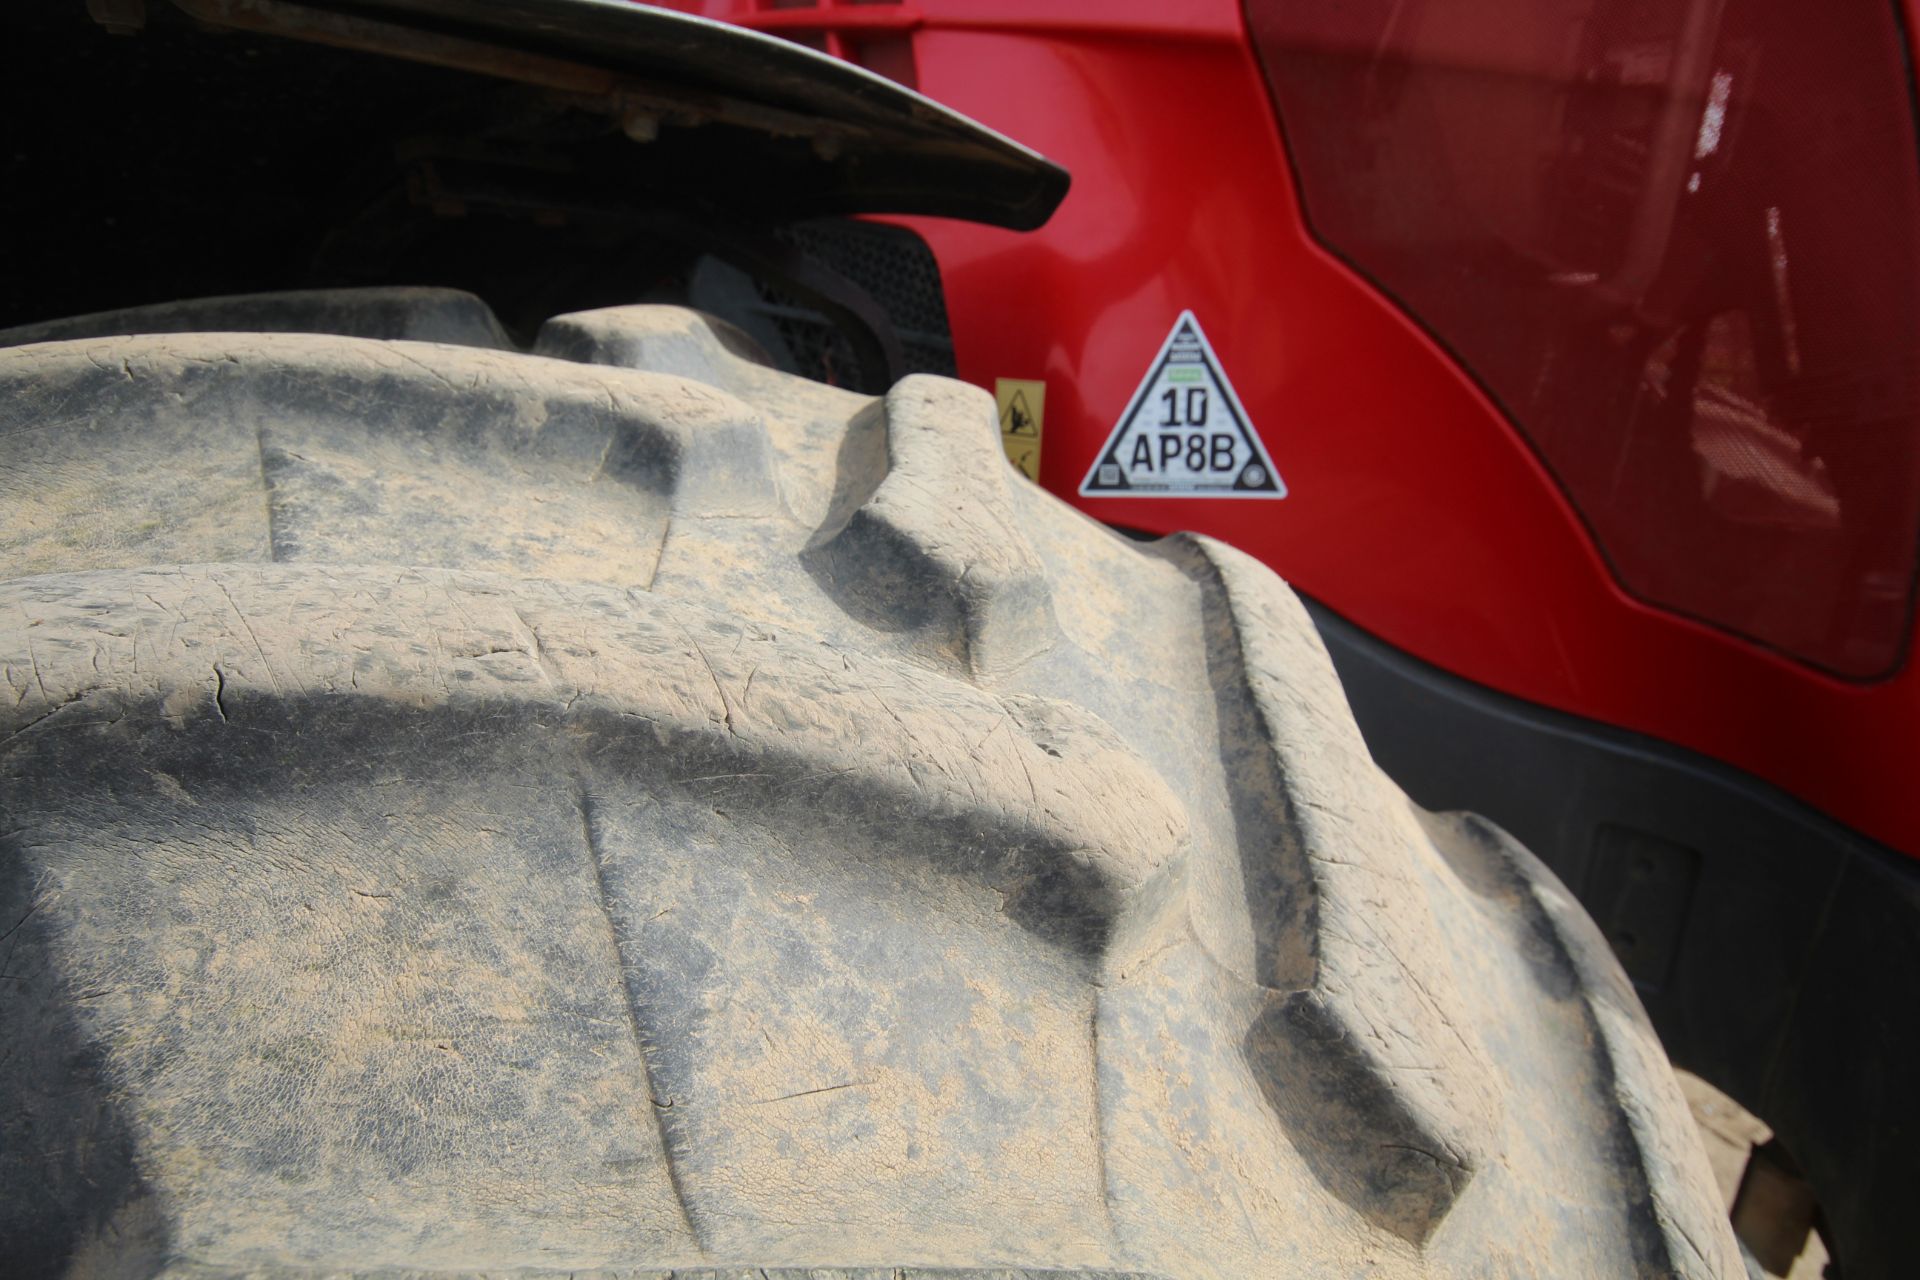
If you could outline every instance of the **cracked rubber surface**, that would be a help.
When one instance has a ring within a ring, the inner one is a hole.
[[[180,1277],[460,1274],[686,1276],[1731,1276],[1743,1274],[1682,1100],[1635,999],[1591,926],[1538,862],[1478,819],[1418,812],[1370,764],[1313,628],[1288,590],[1258,563],[1204,538],[1128,544],[1022,483],[1001,459],[991,397],[957,383],[915,376],[877,402],[774,373],[728,331],[684,310],[629,308],[558,318],[525,355],[458,294],[383,291],[374,325],[357,295],[218,301],[43,327],[70,338],[0,351],[0,544],[12,569],[0,592],[0,1251],[34,1275]],[[412,305],[473,338],[467,346],[410,341]],[[175,333],[196,305],[232,326],[291,332]]]

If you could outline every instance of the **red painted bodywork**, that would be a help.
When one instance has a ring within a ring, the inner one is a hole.
[[[989,387],[1000,377],[1046,380],[1042,484],[1100,520],[1153,532],[1204,531],[1256,554],[1302,590],[1377,637],[1438,667],[1519,698],[1689,747],[1771,782],[1866,835],[1920,857],[1920,804],[1913,799],[1920,754],[1920,678],[1910,660],[1875,682],[1848,681],[1628,595],[1537,452],[1446,351],[1372,285],[1314,241],[1303,221],[1283,137],[1237,1],[944,0],[816,6],[785,0],[686,0],[675,6],[793,37],[870,64],[1057,160],[1073,173],[1072,192],[1044,229],[1022,234],[937,219],[901,219],[925,237],[942,267],[960,375]],[[1196,312],[1290,490],[1280,502],[1078,497],[1075,490],[1181,310]]]

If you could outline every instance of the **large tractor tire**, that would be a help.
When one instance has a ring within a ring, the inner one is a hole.
[[[1313,627],[1285,585],[1248,557],[1198,537],[1128,543],[1021,481],[1001,458],[991,397],[957,382],[914,376],[877,401],[772,372],[725,326],[677,308],[626,308],[556,318],[525,354],[464,294],[388,291],[183,304],[4,335],[0,439],[0,667],[0,1250],[9,1276],[193,1278],[444,1275],[956,1276],[1734,1276],[1744,1273],[1678,1089],[1634,996],[1591,925],[1543,866],[1484,821],[1416,810],[1370,763]]]

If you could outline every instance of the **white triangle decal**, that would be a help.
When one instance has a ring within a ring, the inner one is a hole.
[[[1081,496],[1284,498],[1288,492],[1191,310],[1182,312],[1080,487]]]

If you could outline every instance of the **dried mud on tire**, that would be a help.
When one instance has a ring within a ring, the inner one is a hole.
[[[0,540],[10,575],[0,586],[0,1250],[22,1275],[180,1277],[457,1274],[687,1276],[1736,1276],[1743,1272],[1679,1092],[1631,991],[1583,914],[1536,860],[1478,819],[1418,812],[1370,763],[1313,628],[1286,587],[1251,559],[1199,537],[1129,544],[1022,482],[1001,458],[991,397],[956,382],[914,376],[877,401],[774,373],[719,323],[676,308],[623,308],[551,320],[532,354],[512,350],[477,301],[440,290],[392,290],[201,303],[75,320],[0,352]]]

